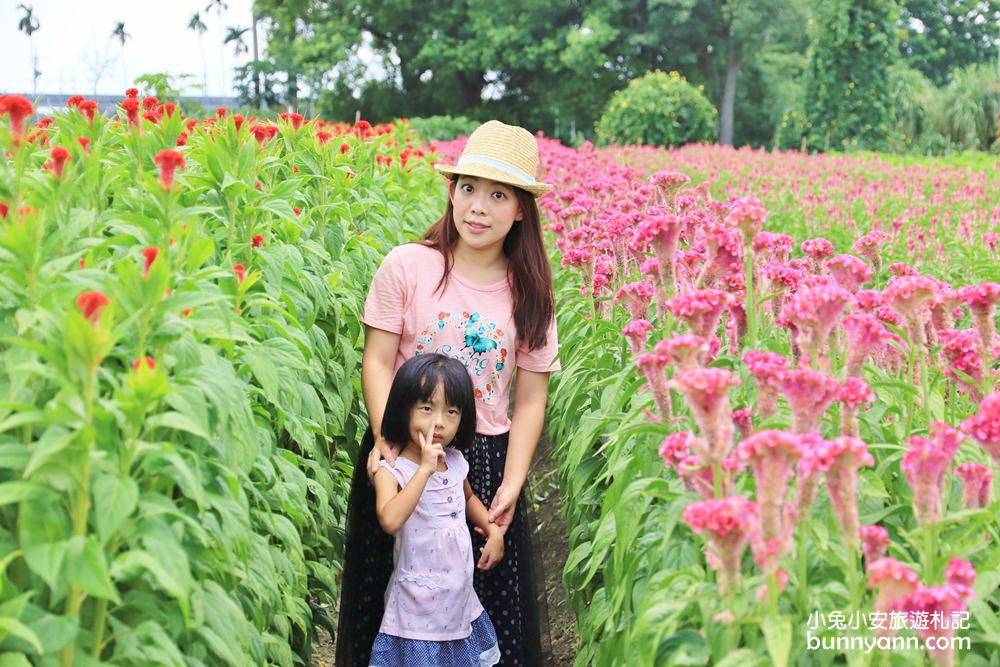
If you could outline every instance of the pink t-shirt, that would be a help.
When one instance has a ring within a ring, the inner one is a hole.
[[[416,354],[435,352],[460,360],[468,369],[475,389],[477,401],[477,432],[488,436],[508,432],[511,424],[508,416],[509,392],[515,367],[537,372],[559,371],[557,334],[554,319],[550,324],[545,347],[529,351],[525,342],[519,342],[513,316],[512,295],[507,279],[490,285],[476,285],[452,270],[443,292],[436,289],[444,270],[444,257],[438,250],[416,243],[397,246],[386,256],[375,276],[366,300],[363,324],[401,336],[393,372]]]

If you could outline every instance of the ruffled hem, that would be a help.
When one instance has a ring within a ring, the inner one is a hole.
[[[432,641],[402,638],[381,633],[377,635],[373,647],[369,667],[491,667],[499,663],[501,657],[495,632],[487,614],[483,612],[472,624],[472,632],[467,638],[455,640]]]

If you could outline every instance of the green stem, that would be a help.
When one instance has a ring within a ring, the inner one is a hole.
[[[805,535],[803,530],[803,534],[798,541],[796,558],[798,587],[798,601],[799,613],[802,618],[807,618],[811,612],[808,606],[808,567],[805,540]]]

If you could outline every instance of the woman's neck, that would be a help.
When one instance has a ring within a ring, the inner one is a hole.
[[[500,280],[507,275],[508,265],[508,259],[503,250],[502,245],[481,249],[473,249],[460,241],[452,250],[453,265],[462,276],[483,284],[491,284]]]

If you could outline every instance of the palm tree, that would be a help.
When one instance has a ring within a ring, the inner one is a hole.
[[[23,4],[19,4],[18,8],[25,12],[18,24],[18,30],[26,33],[29,39],[30,54],[33,80],[33,97],[37,98],[37,81],[40,73],[37,67],[37,60],[34,49],[32,36],[40,27],[40,23],[33,13],[33,6],[27,6]]]
[[[232,42],[234,46],[234,56],[238,59],[240,55],[244,54],[248,52],[248,47],[243,37],[249,30],[248,28],[234,27],[231,26],[227,28],[227,33],[224,39],[224,44],[228,44]]]
[[[125,54],[124,47],[127,40],[131,38],[131,35],[126,32],[124,22],[118,20],[111,34],[111,37],[117,39],[120,44],[121,52],[122,70],[124,86],[127,88],[129,87],[129,81],[127,76]]]
[[[199,44],[203,66],[203,90],[202,95],[208,95],[207,74],[207,63],[204,50],[203,35],[207,30],[207,25],[202,21],[200,12],[195,12],[192,16],[187,26],[188,28],[197,32],[199,37]]]
[[[228,8],[227,3],[223,0],[210,0],[205,8],[205,12],[209,11],[214,7],[217,14],[219,33],[222,34],[222,11]],[[224,97],[228,88],[226,81],[225,58],[225,41],[220,46],[220,65],[221,85],[222,89],[221,93]]]

